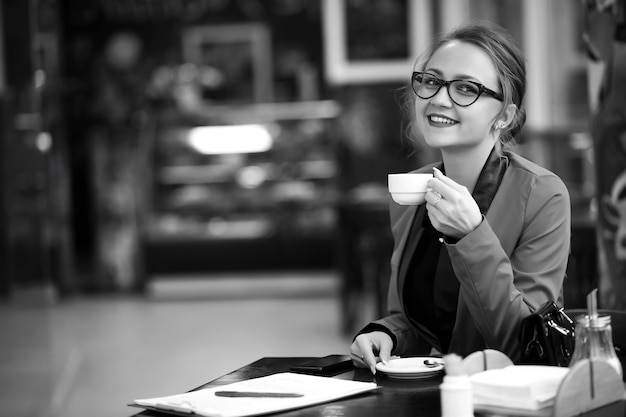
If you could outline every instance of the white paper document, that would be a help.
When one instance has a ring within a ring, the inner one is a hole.
[[[326,402],[374,390],[378,388],[375,383],[362,382],[286,372],[225,385],[164,397],[134,400],[131,405],[178,414],[191,414],[209,417],[235,417],[254,416],[303,407]],[[276,396],[285,394],[289,396],[281,397]]]

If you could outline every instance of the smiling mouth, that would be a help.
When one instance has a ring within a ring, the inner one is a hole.
[[[457,124],[458,122],[452,119],[445,117],[434,115],[430,115],[429,114],[428,119],[432,124],[450,126]]]

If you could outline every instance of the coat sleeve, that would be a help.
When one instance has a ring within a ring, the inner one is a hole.
[[[432,352],[432,348],[425,338],[419,334],[415,327],[411,326],[408,319],[402,310],[400,305],[397,287],[397,279],[392,279],[397,276],[397,270],[396,273],[392,273],[388,295],[388,304],[389,314],[382,318],[371,323],[358,333],[358,334],[378,330],[383,331],[391,336],[394,344],[392,354],[400,356],[413,356],[428,355]]]
[[[388,314],[384,317],[371,323],[358,333],[376,330],[383,330],[392,337],[394,344],[393,354],[403,356],[411,356],[426,355],[431,352],[432,339],[430,342],[409,321],[402,308],[398,286],[400,262],[412,220],[412,212],[392,202],[390,208],[390,220],[394,241],[394,249],[390,261],[391,271],[388,290],[387,303]]]
[[[474,323],[488,347],[502,351],[515,361],[520,353],[519,332],[521,321],[543,303],[549,300],[560,300],[569,255],[571,226],[571,209],[568,191],[560,179],[554,175],[539,176],[529,189],[523,213],[524,221],[512,252],[508,255],[488,222],[485,218],[479,227],[453,245],[447,245],[454,270],[460,282],[460,296],[467,307]]]

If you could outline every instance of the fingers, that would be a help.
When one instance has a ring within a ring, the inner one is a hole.
[[[434,167],[433,168],[433,175],[435,180],[439,180],[440,181],[444,184],[455,190],[459,191],[464,187],[446,176],[438,169]]]
[[[351,346],[350,353],[353,363],[359,367],[369,368],[372,374],[376,374],[376,365],[379,360],[385,363],[390,359],[391,351],[393,347],[393,343],[390,336],[383,332],[376,332],[367,333],[359,335],[355,340]]]
[[[447,177],[437,168],[433,168],[434,178],[429,181],[428,185],[429,189],[426,195],[426,206],[431,223],[435,229],[445,235],[456,239],[460,239],[475,229],[482,222],[482,216],[479,207],[467,188]]]
[[[379,357],[381,361],[385,364],[390,360],[391,356],[391,351],[393,347],[393,343],[391,339],[389,338],[383,338],[381,340],[379,353]]]
[[[356,352],[354,351],[356,343],[353,343],[352,348],[351,346],[350,356],[354,365],[357,367],[364,368],[368,367],[368,366],[364,361],[363,355],[358,351]]]
[[[357,341],[363,335],[359,335],[352,344],[350,350],[350,354],[353,364],[357,367],[363,368],[367,368],[368,366],[364,360],[364,356],[360,347]]]
[[[468,192],[465,186],[459,184],[445,175],[437,168],[433,168],[434,178],[428,181],[428,189],[436,193],[444,200],[452,201],[460,195],[467,194]],[[436,201],[436,199],[432,202]]]
[[[443,200],[443,196],[438,192],[431,188],[429,188],[425,196],[425,200],[428,206],[428,209],[436,208],[439,203]]]
[[[376,372],[376,366],[377,360],[374,354],[372,343],[368,340],[367,342],[362,340],[359,346],[361,352],[361,356],[362,360],[374,375]]]
[[[439,201],[447,199],[451,200],[456,193],[456,191],[443,181],[436,177],[428,181],[427,192],[425,196],[426,202],[435,207]],[[452,181],[445,177],[447,181]]]

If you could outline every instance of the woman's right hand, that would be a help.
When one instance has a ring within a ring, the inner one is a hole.
[[[376,331],[368,333],[364,333],[357,336],[351,346],[350,351],[353,363],[356,367],[369,368],[373,374],[376,374],[376,363],[379,361],[386,363],[390,359],[393,342],[391,338],[387,333],[380,331]]]

